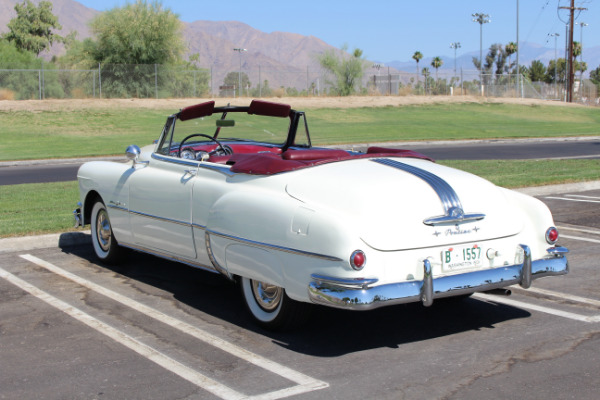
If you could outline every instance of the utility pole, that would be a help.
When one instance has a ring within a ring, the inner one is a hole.
[[[558,7],[561,9],[569,9],[569,21],[568,44],[568,57],[567,64],[568,62],[567,85],[567,102],[572,102],[573,100],[574,67],[573,52],[573,38],[574,16],[575,10],[580,11],[588,10],[587,8],[575,7],[575,0],[571,0],[570,7]]]

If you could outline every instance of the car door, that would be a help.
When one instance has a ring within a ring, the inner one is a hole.
[[[148,164],[144,165],[139,165],[137,170],[130,176],[130,202],[129,207],[131,228],[136,246],[192,260],[196,258],[196,252],[192,228],[192,210],[191,206],[194,186],[199,162],[191,160],[185,160],[154,153]]]

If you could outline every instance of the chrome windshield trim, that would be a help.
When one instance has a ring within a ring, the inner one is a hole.
[[[462,204],[458,195],[449,183],[440,177],[430,172],[423,169],[394,160],[383,158],[371,159],[374,162],[401,170],[410,174],[422,180],[430,186],[437,194],[442,204],[445,215],[428,218],[422,222],[427,225],[444,225],[477,221],[485,218],[485,214],[479,213],[464,213]]]
[[[206,234],[209,234],[232,240],[242,243],[257,247],[266,248],[274,250],[282,251],[288,253],[317,258],[329,261],[345,261],[341,259],[336,257],[290,248],[251,240],[231,235],[225,234],[208,229],[206,229]]]

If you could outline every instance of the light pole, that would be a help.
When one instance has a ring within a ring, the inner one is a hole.
[[[238,76],[239,80],[238,85],[238,97],[240,97],[242,89],[241,69],[242,67],[241,56],[242,52],[246,52],[248,50],[244,48],[234,48],[233,50],[238,52],[239,54],[239,71]]]
[[[483,96],[483,72],[482,39],[482,28],[483,24],[491,22],[490,16],[487,14],[477,13],[472,14],[473,22],[478,22],[480,25],[480,91]]]
[[[461,46],[460,42],[453,42],[452,44],[451,42],[450,48],[454,49],[454,75],[456,78],[456,52],[458,48],[461,48]]]
[[[554,33],[549,35],[552,37],[554,37],[555,45],[555,59],[554,78],[555,88],[557,88],[557,71],[558,67],[557,62],[557,38],[560,36],[559,33]],[[558,97],[558,92],[557,95]]]

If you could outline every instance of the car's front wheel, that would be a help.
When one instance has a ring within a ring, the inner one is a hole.
[[[101,261],[109,264],[116,263],[120,257],[121,253],[121,249],[118,244],[114,236],[106,207],[102,201],[99,200],[94,203],[91,214],[91,234],[93,247],[96,255]]]
[[[285,289],[268,283],[241,277],[239,281],[244,302],[251,315],[258,324],[263,327],[270,330],[286,330],[298,327],[306,321],[310,314],[310,305],[293,300],[286,295]]]

